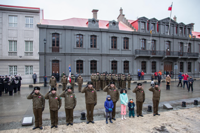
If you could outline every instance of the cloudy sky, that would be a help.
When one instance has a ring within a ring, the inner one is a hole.
[[[44,9],[44,15],[45,19],[55,19],[60,20],[74,17],[81,18],[92,18],[92,9],[99,9],[98,15],[98,19],[107,20],[116,20],[119,14],[119,10],[121,6],[126,18],[131,20],[135,20],[139,17],[144,16],[148,18],[152,18],[154,17],[159,20],[170,16],[170,11],[169,13],[168,8],[173,2],[172,15],[172,19],[174,15],[177,16],[177,23],[182,22],[186,24],[195,23],[194,31],[200,31],[200,0],[143,0],[0,0],[0,4],[23,6],[38,7]]]

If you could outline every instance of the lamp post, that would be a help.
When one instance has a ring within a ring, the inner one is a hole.
[[[46,87],[47,76],[46,75],[46,39],[44,38],[43,42],[44,40],[44,87]]]

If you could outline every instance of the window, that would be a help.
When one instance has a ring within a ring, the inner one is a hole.
[[[112,61],[111,66],[112,64],[111,69],[112,74],[113,73],[117,73],[117,61]]]
[[[17,66],[9,66],[9,75],[17,75]]]
[[[90,48],[96,48],[97,44],[97,37],[95,35],[91,35],[90,38]]]
[[[25,27],[29,28],[33,28],[33,17],[24,17],[26,18],[26,22]]]
[[[123,48],[125,49],[129,49],[129,38],[124,37],[126,38],[124,38]]]
[[[191,72],[191,62],[188,62],[188,72]]]
[[[83,61],[82,60],[78,60],[76,63],[76,72],[79,73],[83,73]]]
[[[33,41],[25,41],[25,51],[28,52],[32,52],[33,50]]]
[[[188,51],[186,52],[191,53],[191,43],[189,43],[188,46]]]
[[[168,33],[169,27],[169,25],[166,25],[165,28],[165,33]]]
[[[90,73],[96,73],[97,71],[97,61],[93,60],[91,61],[90,62]]]
[[[156,41],[154,40],[152,40],[151,45],[152,43],[151,47],[152,51],[156,51]]]
[[[17,27],[17,16],[9,16],[9,27]]]
[[[179,52],[183,52],[183,42],[181,42],[180,41]]]
[[[111,40],[111,48],[113,49],[117,49],[117,37],[112,37]]]
[[[17,41],[9,41],[9,51],[12,52],[16,52],[17,50]]]
[[[154,31],[155,29],[155,24],[151,24],[151,28],[150,26],[151,29],[150,30]]]
[[[83,47],[83,35],[79,34],[77,34],[76,37],[76,47],[81,48]]]
[[[146,40],[145,39],[141,39],[141,50],[146,50]]]
[[[145,74],[146,72],[146,61],[142,61],[141,64],[141,69]]]
[[[129,73],[129,61],[124,61],[124,73]]]
[[[33,66],[25,66],[25,75],[32,75],[33,73]]]
[[[184,63],[182,62],[180,62],[180,72],[184,72]]]
[[[188,28],[188,36],[190,33],[190,28]]]
[[[152,73],[155,73],[156,71],[156,62],[154,60],[152,63]]]
[[[60,38],[59,40],[59,34],[57,33],[53,33],[52,36],[52,52],[59,52],[59,45],[60,41],[59,43]]]
[[[144,30],[145,28],[145,22],[142,22],[141,25],[141,29]]]
[[[166,55],[170,55],[171,47],[170,49],[171,45],[170,47],[170,42],[168,41],[165,42]]]
[[[183,32],[183,28],[181,26],[179,32],[181,35]]]

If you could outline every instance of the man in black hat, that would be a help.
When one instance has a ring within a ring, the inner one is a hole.
[[[15,76],[14,79],[14,93],[16,93],[18,89],[18,85],[19,81],[17,75],[13,75]]]
[[[8,87],[8,82],[10,85],[10,79],[6,74],[5,76],[4,82],[4,86],[5,94],[9,93],[8,92],[8,88],[11,86],[9,85]]]
[[[40,87],[36,87],[38,86],[34,87],[34,89],[27,98],[28,99],[32,99],[33,105],[33,110],[35,118],[35,127],[33,127],[33,130],[37,129],[35,128],[40,128],[41,130],[43,129],[42,124],[42,113],[45,107],[45,100],[44,96],[40,93]]]
[[[68,127],[69,123],[71,125],[73,125],[73,112],[77,102],[75,94],[72,92],[72,87],[70,86],[68,86],[66,90],[62,92],[62,95],[61,93],[60,97],[64,97],[65,99],[65,105],[66,121]]]
[[[94,123],[93,118],[93,113],[94,107],[97,103],[97,95],[95,89],[93,87],[93,83],[90,81],[88,81],[87,86],[83,88],[81,92],[84,93],[85,93],[86,111],[87,109],[87,124],[89,124],[89,122]]]
[[[119,92],[116,86],[115,87],[115,82],[111,81],[109,85],[106,86],[103,90],[103,91],[108,93],[106,94],[111,96],[111,100],[113,101],[114,107],[112,113],[112,119],[115,120],[117,120],[115,118],[116,108],[116,104],[119,99]]]
[[[136,93],[136,99],[137,113],[137,117],[141,116],[142,117],[143,117],[142,112],[143,102],[144,104],[145,98],[145,93],[142,87],[142,83],[138,83],[136,87],[133,91],[133,93]]]
[[[18,82],[19,80],[18,85],[18,91],[22,90],[21,89],[21,83],[22,77],[21,79],[21,74],[19,74],[18,77]]]
[[[158,109],[160,97],[161,91],[158,86],[160,85],[156,82],[155,83],[155,87],[152,87],[148,90],[153,92],[153,99],[152,97],[153,102],[153,106],[154,112],[153,116],[157,115],[161,115],[159,114],[158,113]]]
[[[51,119],[51,128],[55,127],[56,129],[58,126],[57,127],[58,123],[58,110],[60,109],[62,100],[61,101],[61,97],[58,96],[56,92],[58,90],[55,88],[50,88],[52,89],[48,92],[47,93],[45,96],[45,99],[48,99],[49,101],[50,117]]]

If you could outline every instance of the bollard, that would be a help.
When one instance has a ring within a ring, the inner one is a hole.
[[[184,100],[182,103],[182,107],[186,107],[186,102]]]
[[[79,119],[83,120],[86,120],[85,113],[83,111],[81,114],[81,118]]]
[[[147,109],[148,112],[152,112],[152,106],[150,104],[148,107],[148,111]]]
[[[198,100],[194,100],[194,105],[198,105]]]

